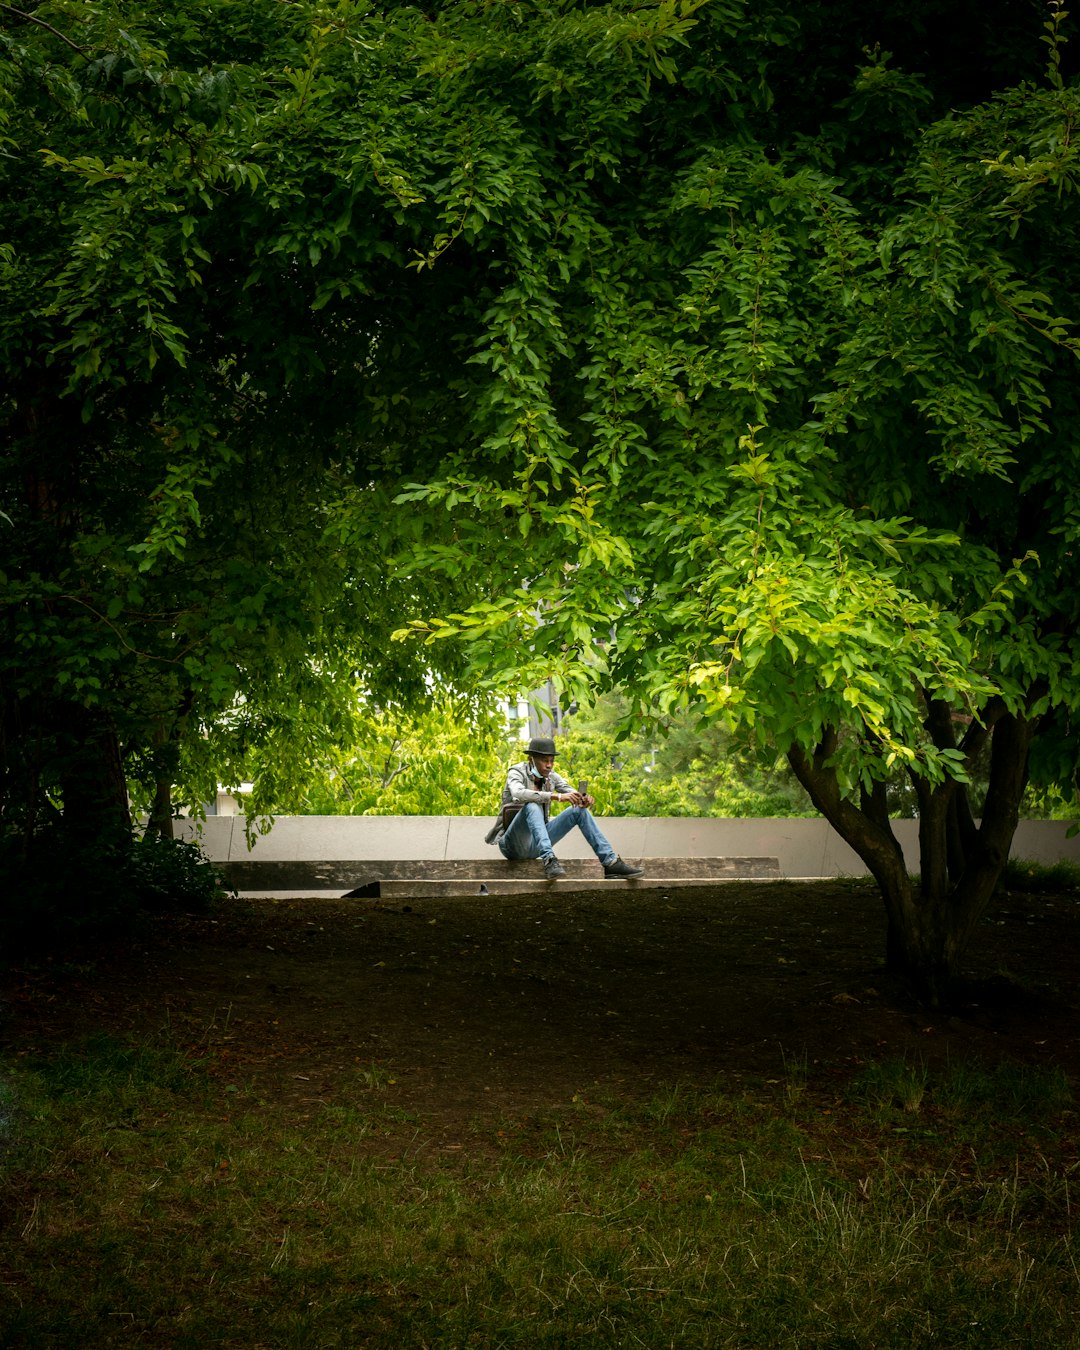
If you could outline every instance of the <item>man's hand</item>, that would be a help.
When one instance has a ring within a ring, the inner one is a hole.
[[[583,794],[577,791],[571,791],[566,793],[554,794],[554,799],[559,801],[568,802],[575,806],[584,807],[591,807],[594,803],[594,798],[587,794]]]

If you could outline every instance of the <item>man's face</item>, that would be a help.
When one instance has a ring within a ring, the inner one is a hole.
[[[533,754],[530,758],[540,776],[546,778],[552,770],[554,765],[555,759],[555,755],[537,755]]]

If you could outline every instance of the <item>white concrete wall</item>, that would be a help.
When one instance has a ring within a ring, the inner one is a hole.
[[[248,852],[242,817],[216,815],[197,828],[192,822],[180,822],[183,837],[200,837],[208,856],[217,861],[326,861],[495,859],[496,853],[483,842],[491,817],[384,817],[330,816],[278,817],[269,833],[257,839],[253,850]],[[603,820],[602,827],[615,848],[628,858],[711,856],[778,858],[782,875],[789,877],[865,876],[867,868],[823,819],[628,818]],[[1047,864],[1065,860],[1080,865],[1080,835],[1067,840],[1068,823],[1053,821],[1022,821],[1014,839],[1012,856]],[[910,870],[918,872],[917,821],[905,820],[892,822]],[[558,846],[566,859],[592,856],[576,831]]]

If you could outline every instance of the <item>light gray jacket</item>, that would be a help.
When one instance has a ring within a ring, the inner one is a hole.
[[[530,762],[526,761],[509,767],[501,801],[499,816],[485,838],[486,843],[497,844],[505,830],[503,810],[507,805],[535,802],[542,806],[545,822],[550,818],[550,805],[553,795],[566,793],[573,790],[570,783],[553,770],[544,780],[538,780],[532,776]]]

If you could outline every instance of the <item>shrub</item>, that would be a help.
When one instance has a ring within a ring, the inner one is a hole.
[[[1080,892],[1080,866],[1064,861],[1048,865],[1025,859],[1011,858],[1007,864],[1004,876],[1005,885],[1011,890],[1040,893]]]
[[[74,841],[60,823],[36,834],[28,841],[10,834],[0,839],[0,871],[5,879],[5,905],[0,914],[0,940],[6,950],[14,952],[130,930],[141,913],[168,910],[205,911],[222,891],[218,873],[197,845],[183,841],[118,834]]]

